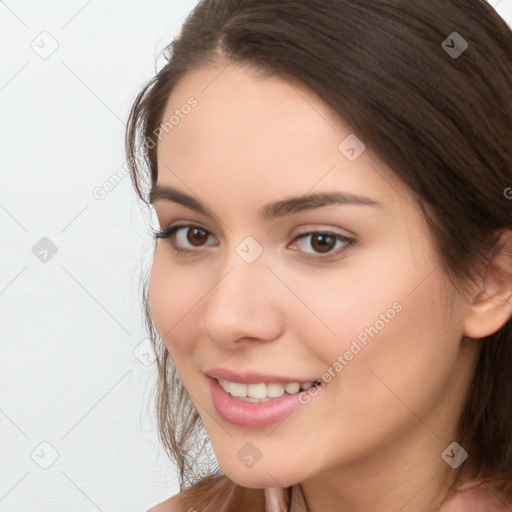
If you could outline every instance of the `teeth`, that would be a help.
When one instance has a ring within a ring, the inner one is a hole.
[[[229,382],[229,389],[228,391],[233,395],[231,396],[239,397],[243,397],[247,396],[247,385],[245,384],[239,383]]]
[[[284,384],[278,383],[271,383],[245,384],[232,382],[221,379],[217,379],[222,388],[233,396],[245,401],[255,402],[264,401],[284,395],[285,391],[288,394],[295,394],[301,389],[310,389],[316,381],[307,382],[302,384],[296,382]]]
[[[272,399],[270,398],[257,399],[250,397],[238,397],[239,400],[251,402],[262,402],[269,401]]]
[[[267,396],[272,397],[279,397],[283,395],[285,391],[285,386],[279,383],[271,383],[266,385],[267,391]]]
[[[298,392],[300,388],[300,384],[298,383],[288,383],[290,384],[286,384],[284,388],[287,393],[292,394],[296,393]]]
[[[251,398],[258,399],[266,398],[267,396],[267,385],[263,383],[259,384],[248,384],[247,387],[247,394],[246,396]]]

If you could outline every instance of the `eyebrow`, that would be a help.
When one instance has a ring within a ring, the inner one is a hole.
[[[277,217],[283,217],[289,214],[322,207],[334,205],[355,205],[362,206],[383,207],[383,204],[373,199],[363,196],[356,195],[346,192],[336,191],[332,192],[309,194],[271,202],[265,205],[259,212],[260,217],[265,220],[270,220]],[[151,205],[158,201],[168,201],[180,204],[194,211],[208,216],[215,217],[212,211],[197,199],[173,187],[163,186],[155,184],[151,190],[149,199]]]

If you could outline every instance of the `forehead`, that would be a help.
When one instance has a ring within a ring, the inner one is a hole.
[[[340,150],[340,143],[355,135],[340,116],[313,91],[299,81],[263,75],[252,68],[229,65],[215,68],[202,68],[188,73],[176,86],[167,103],[162,123],[174,117],[173,128],[163,133],[157,148],[158,168],[158,183],[165,185],[183,185],[182,178],[192,190],[210,192],[204,187],[214,184],[218,190],[240,192],[239,187],[273,198],[275,189],[286,189],[291,195],[305,193],[313,188],[324,190],[331,188],[341,189],[354,193],[369,192],[387,195],[390,202],[400,187],[405,195],[406,189],[367,147],[355,161],[350,161]],[[188,107],[191,97],[196,101],[193,108]]]
[[[292,150],[290,154],[286,155],[289,159],[315,146],[315,141],[320,137],[324,139],[322,150],[330,149],[332,155],[337,155],[342,119],[312,91],[298,81],[292,83],[275,76],[265,77],[252,68],[230,65],[226,67],[200,69],[189,73],[177,84],[170,97],[163,116],[163,123],[180,111],[192,96],[198,104],[170,130],[164,144],[158,144],[159,155],[171,146],[176,151],[185,144],[191,149],[195,147],[207,150],[211,160],[218,152],[224,155],[244,152],[247,158],[256,158],[278,148],[280,154]],[[310,143],[305,147],[293,144],[293,139]],[[343,127],[346,134],[350,132],[349,127]]]

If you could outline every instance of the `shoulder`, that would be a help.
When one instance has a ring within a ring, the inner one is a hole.
[[[179,495],[176,495],[158,504],[146,511],[147,512],[182,512],[183,508],[180,502]]]
[[[192,501],[196,503],[202,499],[207,499],[211,502],[213,491],[220,487],[224,487],[230,481],[225,477],[220,477],[208,477],[198,482],[194,485],[184,490],[147,510],[146,512],[196,512],[194,506],[191,506]]]
[[[198,512],[207,509],[208,512],[215,512],[219,511],[226,512],[261,512],[265,510],[265,500],[263,490],[242,487],[236,484],[223,475],[203,480],[151,508],[147,512]]]
[[[504,493],[502,491],[510,484],[510,480],[498,478],[488,478],[479,480],[470,480],[456,490],[456,491],[441,508],[440,512],[458,512],[462,511],[467,512],[509,512],[510,508]]]

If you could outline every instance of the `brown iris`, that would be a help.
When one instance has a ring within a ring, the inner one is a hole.
[[[193,245],[199,246],[202,245],[201,242],[205,242],[208,238],[208,234],[205,230],[198,228],[189,228],[187,231],[187,240]],[[190,234],[193,233],[192,235]],[[195,243],[198,242],[200,243]]]
[[[327,252],[333,248],[337,239],[334,236],[326,234],[312,234],[311,245],[316,251],[322,253]]]

